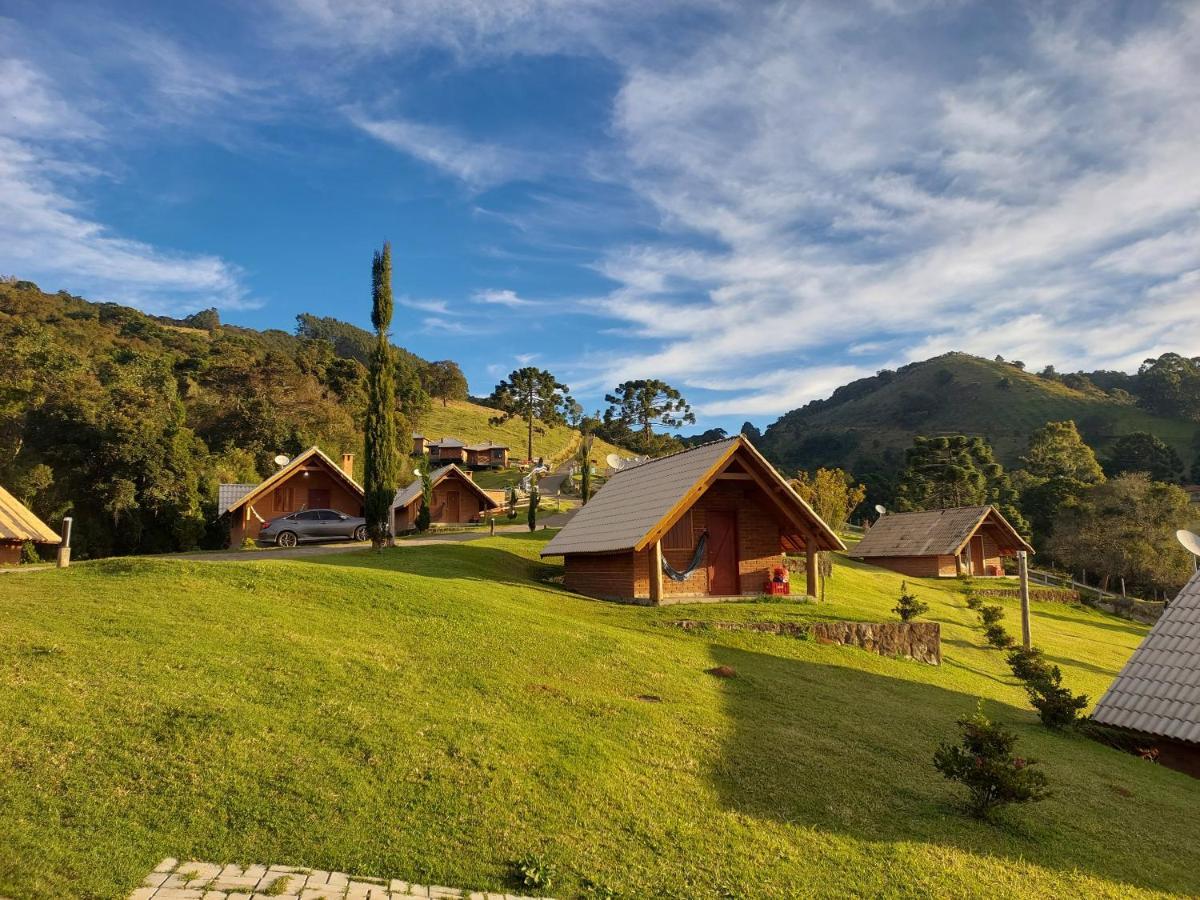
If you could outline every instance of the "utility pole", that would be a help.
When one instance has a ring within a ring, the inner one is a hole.
[[[1023,646],[1026,650],[1031,649],[1030,603],[1029,588],[1029,579],[1027,551],[1021,550],[1017,552],[1019,574],[1021,614]]]

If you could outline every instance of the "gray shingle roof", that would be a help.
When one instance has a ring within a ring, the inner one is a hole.
[[[1187,583],[1153,626],[1095,708],[1093,718],[1105,724],[1200,744],[1200,573],[1196,573]]]
[[[731,450],[739,445],[777,480],[785,492],[784,501],[790,499],[831,547],[843,548],[839,540],[744,438],[736,437],[703,445],[617,472],[541,551],[541,556],[622,551],[635,548]]]
[[[218,492],[218,514],[222,514],[228,511],[231,506],[244,497],[257,487],[257,484],[243,483],[224,483],[219,485]]]
[[[482,451],[492,449],[509,449],[508,445],[500,444],[490,441],[487,442],[466,446],[467,451]]]
[[[481,488],[465,473],[454,464],[449,464],[429,472],[433,487],[452,472],[456,472],[482,497],[486,498],[489,507],[493,508],[499,505],[492,496],[488,494]],[[397,491],[391,507],[393,509],[405,507],[421,496],[422,492],[422,483],[420,478],[416,478],[413,482]]]
[[[452,448],[457,447],[464,447],[464,442],[456,438],[448,437],[444,437],[439,441],[426,441],[431,446],[448,447]]]
[[[1011,534],[1015,549],[1032,550],[993,507],[984,505],[937,510],[886,514],[876,521],[850,553],[861,558],[952,555],[957,552],[989,513],[993,514],[994,521]]]

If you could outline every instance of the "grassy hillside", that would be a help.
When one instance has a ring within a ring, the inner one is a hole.
[[[1031,431],[1048,421],[1073,419],[1085,437],[1100,453],[1115,436],[1141,430],[1152,432],[1174,447],[1184,461],[1195,457],[1196,423],[1156,416],[1098,390],[1076,390],[1005,364],[960,353],[950,353],[900,369],[888,382],[865,385],[845,399],[790,412],[768,428],[762,441],[767,454],[788,467],[834,464],[850,466],[867,459],[896,462],[915,434],[962,433],[987,436],[1002,463],[1011,467],[1025,448]]]
[[[535,561],[544,532],[459,544],[340,554],[299,561],[220,563],[118,560],[0,578],[0,895],[123,897],[162,856],[295,864],[492,889],[504,887],[512,860],[537,852],[560,870],[554,894],[683,897],[836,895],[1115,897],[1200,893],[1200,782],[1080,738],[1044,731],[995,652],[987,650],[956,584],[911,582],[943,627],[944,665],[938,668],[785,637],[684,631],[663,626],[673,618],[890,619],[900,580],[890,573],[839,561],[825,606],[777,603],[641,609],[580,600],[544,581],[557,569]],[[1024,750],[1043,761],[1056,795],[988,827],[962,816],[955,791],[931,769],[931,752],[983,696],[987,713],[1019,732]],[[1145,629],[1090,611],[1035,603],[1034,634],[1074,687],[1098,695]],[[704,670],[731,664],[739,677],[721,681]]]
[[[446,436],[459,438],[468,443],[481,443],[489,440],[509,445],[511,460],[524,459],[527,445],[527,429],[523,420],[513,419],[501,425],[491,425],[489,419],[497,414],[496,410],[465,401],[449,401],[448,406],[436,401],[428,412],[420,419],[417,430],[428,438],[436,440]],[[544,457],[547,461],[559,462],[578,448],[580,439],[579,432],[566,426],[540,426],[544,432],[540,434],[535,431],[533,439],[534,457]],[[593,442],[592,459],[602,466],[605,455],[616,451],[629,456],[629,451],[622,451],[608,443],[597,439]]]

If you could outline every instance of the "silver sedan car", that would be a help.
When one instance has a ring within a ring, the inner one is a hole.
[[[269,521],[258,534],[258,543],[277,545],[281,547],[293,547],[302,542],[342,540],[365,541],[367,537],[365,518],[360,516],[352,516],[330,509],[313,509],[300,511]]]

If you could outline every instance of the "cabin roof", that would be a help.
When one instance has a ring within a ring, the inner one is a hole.
[[[673,524],[713,482],[735,455],[773,490],[775,499],[793,517],[803,522],[814,534],[821,549],[845,549],[839,538],[746,439],[741,435],[702,445],[617,472],[541,551],[543,556],[640,550]]]
[[[219,513],[230,511],[250,503],[297,472],[305,463],[314,458],[320,459],[331,471],[334,475],[361,497],[365,495],[364,489],[337,464],[316,446],[303,452],[263,481],[238,496],[239,490],[247,485],[241,484],[221,484],[218,489]],[[231,498],[227,507],[222,500],[223,493]]]
[[[0,541],[32,541],[38,543],[61,544],[61,537],[56,533],[31,511],[0,485]]]
[[[436,487],[442,480],[454,473],[485,501],[487,508],[495,508],[499,506],[496,500],[479,486],[464,472],[456,464],[450,464],[431,471],[430,476],[432,487]],[[396,494],[391,507],[393,509],[406,507],[422,496],[422,483],[419,477],[408,485],[399,489]]]
[[[509,449],[508,445],[501,444],[490,441],[487,442],[470,445],[465,448],[469,451],[482,451],[492,449]]]
[[[436,441],[426,441],[430,446],[449,447],[466,447],[463,441],[459,439],[451,437],[444,437],[440,440]]]
[[[1195,573],[1152,627],[1099,702],[1091,716],[1104,724],[1200,744],[1200,573]]]
[[[993,506],[983,505],[947,509],[900,513],[890,513],[879,518],[851,551],[851,555],[863,558],[894,557],[913,557],[958,554],[979,528],[986,522],[996,525],[1008,535],[1012,549],[1033,552],[1032,548]]]

